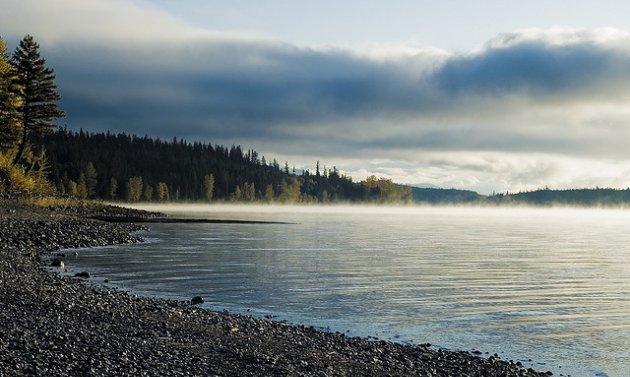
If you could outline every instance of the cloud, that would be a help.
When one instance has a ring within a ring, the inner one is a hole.
[[[488,96],[515,95],[519,94],[545,100],[551,97],[566,97],[587,96],[592,98],[603,94],[624,91],[624,86],[628,85],[630,35],[619,32],[613,40],[610,30],[587,32],[578,30],[570,34],[567,30],[560,35],[551,31],[546,34],[538,30],[533,38],[529,32],[507,34],[490,41],[484,49],[474,54],[454,57],[448,60],[434,76],[439,88],[451,95],[466,95],[470,94]],[[605,39],[601,34],[610,37]]]
[[[150,2],[118,0],[59,0],[53,1],[31,0],[8,0],[3,3],[3,11],[0,15],[0,23],[8,38],[20,38],[26,34],[35,35],[39,41],[50,45],[72,41],[120,43],[139,43],[159,41],[174,42],[191,38],[208,32],[190,27],[185,22],[162,11],[156,7],[151,6]]]
[[[67,105],[76,108],[75,101],[84,109],[112,104],[137,106],[139,118],[147,115],[143,111],[152,103],[166,112],[158,117],[166,123],[177,113],[176,109],[188,110],[190,126],[204,127],[229,124],[245,131],[255,123],[257,128],[271,128],[284,124],[299,127],[325,122],[351,123],[377,117],[385,121],[388,117],[431,129],[443,120],[462,123],[465,119],[478,118],[484,120],[502,118],[501,108],[514,115],[530,106],[537,106],[544,111],[549,102],[571,104],[595,103],[628,98],[630,57],[625,49],[599,44],[595,38],[582,38],[567,44],[552,43],[542,38],[535,40],[504,36],[501,43],[493,42],[479,52],[467,55],[444,56],[436,53],[421,53],[388,59],[376,59],[345,50],[315,50],[266,41],[249,41],[208,38],[196,38],[180,44],[146,43],[141,47],[74,44],[51,50],[49,54],[65,86]],[[121,111],[127,116],[132,115],[126,110],[109,109],[110,115]]]

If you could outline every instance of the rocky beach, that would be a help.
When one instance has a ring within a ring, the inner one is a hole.
[[[439,350],[428,345],[407,345],[390,342],[348,337],[303,326],[296,326],[267,319],[200,309],[188,302],[137,297],[121,291],[94,287],[86,283],[90,271],[82,277],[69,277],[47,270],[52,260],[63,260],[65,248],[89,247],[142,241],[133,232],[144,228],[132,223],[106,222],[92,219],[97,216],[139,217],[155,215],[114,207],[103,207],[77,211],[21,206],[5,200],[0,207],[0,376],[275,376],[548,376],[550,372],[538,372],[494,356]]]

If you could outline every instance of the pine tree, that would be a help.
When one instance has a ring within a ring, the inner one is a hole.
[[[93,197],[95,193],[98,181],[97,180],[98,175],[96,169],[91,161],[86,164],[84,175],[85,173],[85,180],[87,189],[88,197]]]
[[[118,186],[118,182],[117,182],[116,178],[112,177],[110,179],[109,189],[108,187],[108,195],[111,199],[112,201],[116,198]]]
[[[10,63],[9,57],[6,51],[6,43],[0,38],[0,151],[5,151],[14,147],[18,139],[20,130],[19,115],[20,99],[17,94],[20,92],[15,69]]]
[[[61,98],[57,92],[54,81],[55,75],[52,69],[47,68],[45,60],[40,56],[38,44],[34,41],[32,36],[27,35],[22,40],[13,55],[12,62],[17,74],[17,83],[22,89],[18,95],[21,100],[20,110],[21,130],[21,140],[12,164],[17,164],[22,158],[28,139],[29,134],[44,135],[55,127],[53,120],[64,116],[63,112],[57,107],[57,103]]]
[[[322,202],[324,203],[328,203],[330,200],[329,194],[327,190],[324,189],[322,193]]]

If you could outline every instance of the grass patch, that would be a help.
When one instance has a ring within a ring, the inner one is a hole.
[[[59,208],[63,209],[82,208],[92,208],[96,206],[107,206],[102,202],[93,200],[89,200],[72,198],[66,198],[50,196],[45,196],[41,197],[29,197],[24,199],[25,203],[36,207],[47,208]]]

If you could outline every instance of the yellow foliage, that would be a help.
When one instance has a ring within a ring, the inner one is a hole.
[[[53,195],[55,194],[55,189],[45,177],[39,172],[32,174],[27,174],[21,166],[13,165],[10,156],[0,153],[0,192],[25,192],[38,194]]]
[[[34,206],[46,208],[54,207],[61,208],[84,208],[98,204],[102,204],[101,202],[90,200],[82,200],[74,198],[63,198],[51,196],[46,196],[44,197],[32,197],[25,199],[26,203]]]
[[[0,191],[9,191],[13,192],[20,191],[30,191],[34,189],[35,185],[34,178],[27,176],[22,168],[17,166],[13,166],[9,158],[3,154],[0,154]]]

